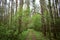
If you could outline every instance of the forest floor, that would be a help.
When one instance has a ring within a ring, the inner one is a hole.
[[[29,31],[27,35],[26,40],[36,40],[36,36],[34,31],[32,29],[28,29],[28,31]]]
[[[42,32],[38,32],[32,29],[28,29],[27,31],[23,32],[21,36],[21,40],[49,40],[45,37],[44,37]]]

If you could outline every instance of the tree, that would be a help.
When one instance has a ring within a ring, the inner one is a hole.
[[[20,0],[20,10],[19,10],[20,12],[19,21],[18,20],[19,24],[18,30],[20,34],[22,31],[22,27],[21,29],[22,25],[22,14],[23,4],[23,0]]]
[[[46,29],[45,22],[44,13],[46,9],[45,10],[46,6],[45,0],[40,0],[41,12],[42,19],[41,17],[41,19],[43,31],[43,32],[46,37]]]
[[[17,12],[18,0],[16,0],[16,12]]]
[[[36,13],[35,8],[36,10],[35,5],[35,0],[32,0],[33,6],[33,11],[34,9],[33,14],[35,14]]]

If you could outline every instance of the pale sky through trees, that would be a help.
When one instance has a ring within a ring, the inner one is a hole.
[[[35,0],[35,3],[36,7],[39,7],[38,10],[40,10],[40,3],[39,1],[41,0]],[[32,11],[33,7],[32,0],[30,0],[30,8]],[[26,4],[23,4],[23,8],[24,10],[28,7],[27,6]],[[18,9],[19,7],[19,0],[18,1]],[[48,1],[46,0],[47,5],[48,3]],[[9,3],[9,0],[6,1]],[[14,0],[15,2],[17,1],[15,0]]]
[[[35,4],[39,5],[39,3],[40,5],[39,0],[36,0],[35,3]],[[46,0],[46,4],[47,3],[49,2]],[[9,2],[9,0],[6,1]],[[19,4],[19,0],[18,0],[18,2]],[[14,0],[14,1],[15,1],[16,0]],[[32,4],[31,3],[31,5],[32,5]]]

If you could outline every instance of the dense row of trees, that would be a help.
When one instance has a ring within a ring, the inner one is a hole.
[[[1,40],[3,40],[3,37],[7,39],[6,40],[10,39],[11,40],[19,40],[19,38],[18,38],[21,33],[26,30],[30,28],[34,29],[35,30],[41,32],[39,31],[43,32],[44,36],[48,37],[50,40],[55,40],[53,39],[60,40],[60,30],[59,32],[60,26],[60,20],[59,22],[60,18],[60,0],[39,0],[39,4],[36,4],[36,0],[7,0],[9,1],[5,0],[0,0],[0,26],[1,34],[0,32],[1,37],[0,35]],[[31,7],[32,4],[32,9]]]

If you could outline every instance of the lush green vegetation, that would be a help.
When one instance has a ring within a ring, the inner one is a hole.
[[[26,1],[26,5],[27,5],[26,9],[23,9],[23,4],[24,6],[23,1],[23,0],[20,0],[20,6],[18,10],[17,5],[17,0],[16,1],[16,10],[15,15],[13,11],[14,11],[12,4],[10,9],[9,7],[9,9],[7,13],[4,8],[5,6],[6,8],[6,4],[3,8],[3,0],[2,2],[2,6],[0,8],[0,40],[60,40],[60,16],[58,12],[59,11],[60,11],[57,7],[58,5],[58,1],[56,0],[55,1],[53,0],[51,4],[51,0],[48,0],[48,6],[44,0],[40,0],[41,12],[42,13],[38,12],[35,12],[39,9],[36,9],[37,6],[35,4],[35,0],[32,1],[33,7],[35,7],[31,10],[29,6],[30,6],[29,3],[30,2],[25,0]],[[40,11],[40,9],[38,10]]]

